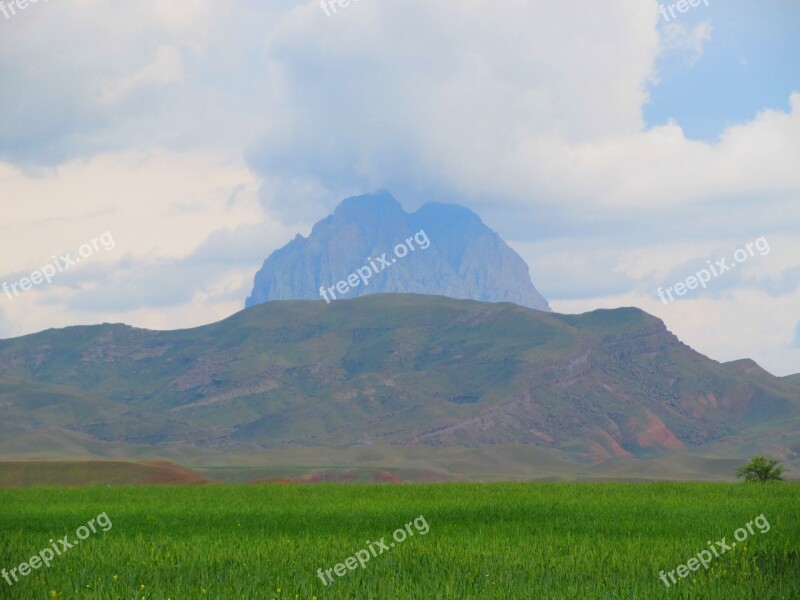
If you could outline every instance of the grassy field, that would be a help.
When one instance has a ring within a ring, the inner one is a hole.
[[[72,543],[79,527],[104,512],[113,526],[96,532],[12,586],[0,579],[0,598],[28,600],[53,598],[142,599],[243,598],[328,599],[587,599],[601,598],[800,599],[800,485],[536,483],[528,484],[178,486],[0,490],[0,568],[11,570],[67,534]],[[763,513],[771,528],[763,534],[757,527],[747,540],[667,589],[658,572],[673,570],[707,547],[707,540],[733,542],[734,532]],[[326,587],[317,575],[369,546],[377,550],[364,567],[348,571]],[[383,537],[389,546],[394,531],[422,515],[428,528],[409,526],[415,534],[381,554],[376,542]]]

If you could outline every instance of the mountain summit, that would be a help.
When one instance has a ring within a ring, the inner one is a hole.
[[[378,293],[412,293],[491,302],[509,302],[543,311],[550,311],[548,303],[533,286],[526,262],[471,210],[455,204],[427,203],[412,214],[407,213],[390,193],[383,193],[347,198],[327,217],[316,224],[308,238],[299,236],[270,256],[256,275],[252,292],[246,303],[247,307],[274,300],[310,300],[351,298]],[[321,294],[321,288],[332,291]]]

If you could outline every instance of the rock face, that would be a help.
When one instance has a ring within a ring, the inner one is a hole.
[[[327,300],[346,299],[376,293],[414,293],[491,302],[509,302],[543,311],[550,311],[548,303],[533,286],[525,261],[470,210],[459,205],[428,203],[412,214],[406,213],[398,202],[388,193],[349,198],[343,201],[331,215],[316,224],[308,238],[299,236],[269,257],[255,277],[253,290],[246,302],[247,307],[274,300],[321,300],[321,286],[328,290],[361,269],[365,277],[352,278],[358,284],[346,286],[347,291],[326,292]],[[397,248],[402,243],[407,249]]]

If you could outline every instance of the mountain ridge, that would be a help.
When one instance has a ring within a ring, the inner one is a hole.
[[[749,431],[776,431],[775,435],[758,438],[783,445],[785,458],[796,459],[800,398],[794,384],[766,373],[749,373],[736,364],[720,364],[693,351],[669,332],[662,321],[636,308],[605,309],[579,315],[550,314],[509,303],[487,303],[428,296],[386,294],[337,302],[277,301],[255,306],[215,323],[191,329],[162,332],[108,324],[47,331],[0,342],[0,412],[8,448],[38,435],[48,439],[60,432],[70,432],[72,442],[87,448],[101,442],[161,448],[187,447],[246,452],[285,448],[386,446],[474,448],[518,444],[534,447],[581,464],[595,464],[612,459],[648,459],[722,443],[736,452],[736,439]]]

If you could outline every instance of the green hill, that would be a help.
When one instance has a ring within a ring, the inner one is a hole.
[[[545,451],[560,461],[589,465],[604,461],[655,458],[758,432],[756,439],[769,439],[769,432],[780,425],[781,435],[794,436],[800,407],[796,385],[773,376],[747,360],[723,365],[696,353],[669,332],[661,321],[635,308],[600,310],[581,315],[558,315],[507,304],[493,304],[417,295],[378,295],[331,303],[303,301],[272,302],[252,307],[220,322],[189,330],[151,331],[110,324],[52,330],[0,342],[0,456],[51,456],[66,451],[77,456],[151,456],[155,452],[181,462],[204,453],[248,456],[295,449],[396,448],[489,447],[526,446]]]

